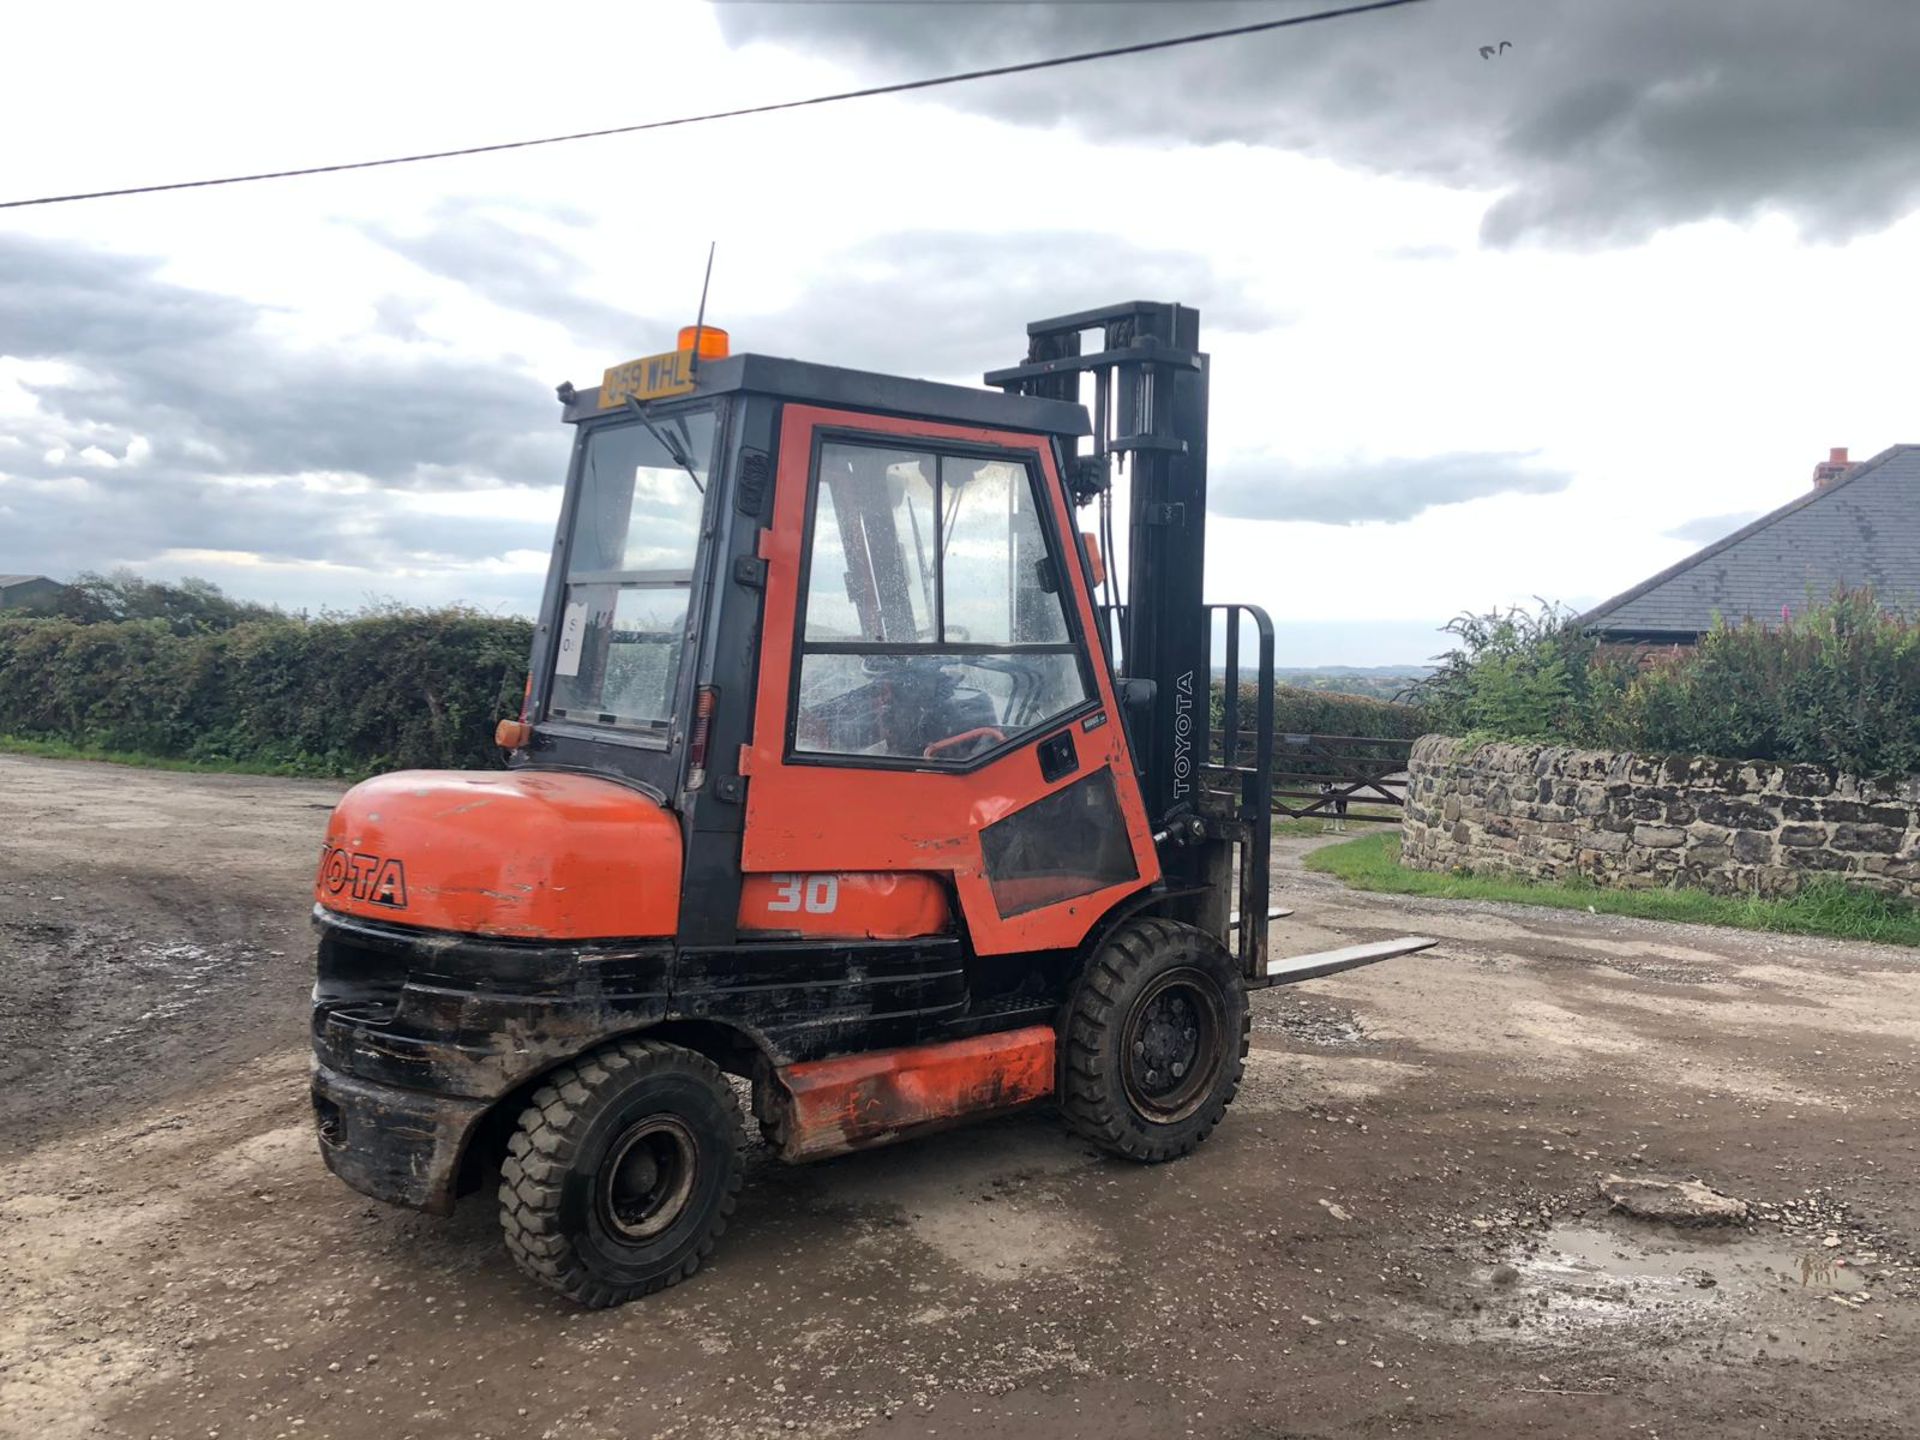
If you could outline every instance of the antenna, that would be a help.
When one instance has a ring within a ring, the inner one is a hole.
[[[693,344],[688,373],[690,379],[696,376],[700,364],[702,336],[704,327],[704,317],[717,241],[710,241],[710,245],[697,315]]]

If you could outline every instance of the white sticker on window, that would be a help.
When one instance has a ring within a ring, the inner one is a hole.
[[[558,654],[555,667],[555,675],[567,677],[577,677],[579,673],[588,606],[584,601],[566,605],[560,632]]]

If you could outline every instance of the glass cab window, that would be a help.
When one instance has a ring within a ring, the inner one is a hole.
[[[1067,622],[1064,589],[1039,513],[1033,472],[1025,461],[835,442],[822,446],[815,487],[793,748],[802,753],[883,757],[954,766],[1045,724],[1088,699],[1089,692]]]
[[[597,427],[586,440],[567,555],[567,570],[548,712],[551,718],[645,731],[664,730],[671,722],[716,426],[713,413],[705,411]]]

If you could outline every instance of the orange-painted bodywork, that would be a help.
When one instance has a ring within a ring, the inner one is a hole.
[[[918,873],[822,873],[818,872],[744,875],[737,925],[743,933],[800,935],[807,938],[904,939],[948,933],[952,928],[951,908],[941,883],[931,876]]]
[[[930,1045],[880,1051],[788,1066],[777,1072],[789,1096],[782,1150],[785,1160],[806,1160],[886,1143],[913,1132],[1008,1110],[1048,1097],[1055,1089],[1055,1033],[1050,1026],[1033,1027]]]
[[[943,773],[820,763],[789,764],[785,753],[810,471],[816,431],[863,432],[897,443],[955,442],[1025,453],[1043,472],[1045,498],[1069,556],[1075,531],[1047,440],[1033,436],[789,404],[783,412],[773,525],[760,533],[759,554],[767,563],[764,639],[752,742],[741,749],[741,771],[750,777],[742,862],[747,871],[925,871],[951,874],[974,951],[985,955],[1076,946],[1115,902],[1157,881],[1160,872],[1107,667],[1094,663],[1095,700],[1106,721],[1091,728],[1073,720],[1079,768],[1054,782],[1042,779],[1033,746],[1065,725],[1041,727],[1026,743],[971,772]],[[1102,767],[1112,770],[1138,873],[1136,879],[1004,919],[995,903],[984,870],[980,830]],[[1083,636],[1099,632],[1083,567],[1062,566]]]
[[[1092,582],[1096,589],[1106,583],[1107,576],[1106,561],[1097,536],[1094,532],[1081,532],[1079,538],[1091,572]]]
[[[314,895],[329,911],[426,929],[498,937],[570,940],[672,936],[677,930],[682,877],[682,839],[678,820],[644,795],[610,781],[567,772],[498,772],[402,771],[363,782],[343,797],[330,818]]]

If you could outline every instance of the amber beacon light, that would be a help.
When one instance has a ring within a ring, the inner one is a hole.
[[[702,361],[725,359],[730,353],[728,333],[723,329],[711,326],[686,326],[679,329],[677,349],[682,352],[696,352]]]

